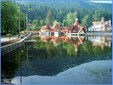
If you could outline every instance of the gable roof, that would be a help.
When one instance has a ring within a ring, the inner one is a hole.
[[[53,30],[58,31],[60,31],[62,28],[63,27],[58,24],[56,24],[53,28]]]
[[[42,26],[41,30],[47,30],[51,31],[51,26],[47,25],[43,26]]]

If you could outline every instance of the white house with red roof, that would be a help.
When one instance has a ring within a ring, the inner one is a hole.
[[[103,16],[101,20],[102,21],[92,22],[92,26],[88,28],[88,31],[96,31],[94,32],[100,31],[104,31],[102,32],[107,31],[112,31],[111,21],[109,20],[110,21],[105,21]]]

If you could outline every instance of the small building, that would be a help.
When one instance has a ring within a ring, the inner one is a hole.
[[[42,27],[40,31],[40,34],[44,34],[45,36],[45,33],[47,37],[49,35],[50,36],[54,36],[58,37],[60,35],[65,35],[70,37],[71,36],[78,36],[86,33],[85,28],[85,26],[81,26],[79,23],[78,19],[76,17],[75,22],[72,26],[70,26],[62,28],[62,26],[61,26],[58,24],[57,23],[54,27],[48,26],[50,25],[42,26]]]
[[[54,36],[59,36],[62,29],[62,28],[63,27],[58,24],[57,24],[53,27],[52,28],[52,32],[54,32]]]
[[[41,26],[43,27],[39,30],[42,32],[50,32],[52,30],[50,25],[44,25],[46,26]]]
[[[63,33],[64,33],[65,36],[68,32],[68,27],[63,27],[61,31]]]
[[[51,26],[47,25],[43,26],[42,26],[41,30],[40,28],[39,36],[50,36],[52,34],[50,32],[52,31]]]
[[[85,34],[86,33],[85,28],[85,27],[80,25],[78,19],[76,17],[74,25],[67,27],[68,29],[67,28],[67,32],[70,36],[70,33],[72,36],[72,33],[79,35],[80,34]]]
[[[111,21],[109,20],[110,21],[106,21],[105,22],[104,17],[102,17],[101,21],[96,22],[92,22],[92,26],[88,28],[88,31],[111,31],[112,29],[111,25]]]
[[[27,23],[27,26],[32,26],[32,24],[31,23]]]
[[[62,30],[62,26],[61,26],[58,24],[56,24],[53,28],[52,26],[52,30],[55,32],[61,31]]]

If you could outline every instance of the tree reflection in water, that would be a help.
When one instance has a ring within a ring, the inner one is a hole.
[[[2,56],[2,73],[5,78],[10,79],[17,76],[20,76],[20,72],[21,72],[21,76],[39,75],[42,76],[54,76],[61,72],[66,70],[72,67],[74,67],[84,63],[89,62],[96,60],[107,60],[112,58],[112,52],[111,41],[108,35],[108,37],[101,38],[101,36],[97,38],[97,39],[91,36],[87,37],[68,37],[64,36],[56,37],[50,36],[52,37],[42,37],[32,38],[38,41],[37,42],[35,45],[31,46],[25,46],[25,45],[18,49],[4,56]],[[5,75],[9,75],[10,77],[5,76]],[[20,68],[22,69],[19,69]]]

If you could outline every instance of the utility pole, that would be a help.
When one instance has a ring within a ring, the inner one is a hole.
[[[26,31],[27,29],[27,21],[28,13],[30,12],[29,10],[26,14]]]
[[[21,6],[20,8],[21,4],[21,0],[20,0],[19,7],[19,37],[20,35],[20,16]]]

